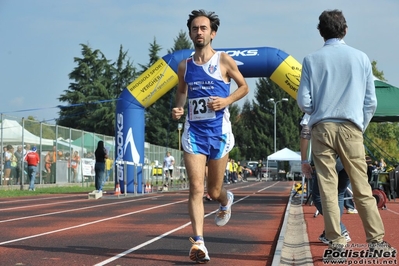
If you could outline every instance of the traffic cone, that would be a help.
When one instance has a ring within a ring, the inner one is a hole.
[[[145,191],[146,193],[150,193],[151,191],[151,186],[148,182],[146,185]]]
[[[115,192],[114,195],[120,195],[121,193],[120,189],[120,185],[118,184],[116,184]]]

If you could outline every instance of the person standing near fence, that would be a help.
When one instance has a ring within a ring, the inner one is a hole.
[[[97,191],[102,192],[103,185],[103,181],[105,176],[105,161],[107,157],[108,159],[107,151],[104,146],[104,142],[102,141],[98,141],[97,147],[95,151],[95,187]]]
[[[53,146],[53,149],[51,153],[51,166],[50,179],[50,183],[56,183],[56,169],[57,157],[57,153],[56,146]]]
[[[11,152],[13,148],[12,145],[9,144],[5,147],[4,152],[4,175],[3,177],[4,181],[4,185],[7,185],[10,180],[11,168],[12,152]],[[11,182],[10,183],[11,185]]]
[[[16,184],[19,184],[20,181],[22,176],[22,171],[24,170],[23,165],[23,153],[22,146],[18,144],[17,149],[14,153],[14,154],[17,159],[16,176]]]
[[[262,169],[264,166],[264,165],[261,159],[259,159],[259,161],[256,166],[256,181],[262,181]]]
[[[72,181],[75,183],[77,181],[79,165],[80,163],[80,158],[79,153],[78,151],[74,151],[73,156],[71,158],[71,163],[72,177]]]
[[[173,173],[175,160],[173,156],[171,155],[170,151],[167,151],[166,156],[164,158],[163,166],[164,168],[166,177],[169,177],[171,180],[173,177]]]
[[[105,167],[105,179],[103,183],[108,182],[110,176],[113,168],[113,164],[114,162],[109,156],[106,158]]]
[[[206,164],[208,165],[207,191],[211,198],[220,203],[215,219],[216,225],[223,226],[228,222],[231,216],[231,209],[234,199],[234,194],[223,187],[223,179],[229,154],[234,145],[234,137],[232,131],[228,106],[242,98],[249,92],[248,85],[240,72],[234,59],[226,53],[215,51],[211,45],[220,24],[218,16],[213,12],[207,12],[203,10],[193,10],[189,16],[187,23],[189,35],[195,46],[195,52],[187,59],[182,60],[178,66],[178,87],[176,91],[176,106],[172,110],[172,118],[178,121],[184,114],[184,107],[188,97],[188,109],[182,139],[182,145],[184,152],[184,159],[190,183],[188,208],[194,236],[190,238],[192,246],[189,252],[189,258],[193,261],[200,263],[205,263],[210,260],[204,241],[204,206],[202,198],[204,194],[204,175]],[[239,87],[230,95],[230,84],[232,78]]]
[[[28,176],[30,179],[29,191],[35,191],[35,183],[36,175],[38,167],[40,160],[39,156],[36,151],[37,151],[37,147],[33,146],[31,151],[30,151],[26,154],[25,159],[27,163],[28,167]]]
[[[17,184],[17,172],[18,160],[16,156],[15,157],[14,147],[12,147],[11,151],[10,149],[11,157],[11,170],[10,177],[12,181],[11,184]]]
[[[45,157],[45,167],[47,174],[47,182],[51,183],[55,183],[56,181],[56,169],[57,155],[56,146],[53,146],[52,150],[48,152],[46,156]]]

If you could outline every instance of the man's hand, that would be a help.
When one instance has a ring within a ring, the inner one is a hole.
[[[172,118],[175,120],[179,120],[184,114],[184,108],[182,107],[176,107],[172,109]]]
[[[210,100],[207,104],[208,108],[214,111],[218,111],[224,108],[228,105],[226,98],[223,98],[215,96],[210,96],[209,98]]]
[[[302,172],[305,176],[306,178],[311,179],[312,177],[313,170],[310,164],[308,163],[303,163],[301,167],[302,168]]]

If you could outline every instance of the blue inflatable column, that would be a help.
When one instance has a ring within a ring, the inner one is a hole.
[[[126,181],[127,193],[134,193],[134,183],[135,167],[137,170],[137,193],[142,193],[142,166],[144,162],[145,122],[145,109],[132,95],[129,91],[125,88],[120,97],[116,107],[116,124],[115,128],[116,156],[116,177],[115,182],[119,182],[122,193],[125,193],[125,179]],[[127,162],[126,179],[124,174],[124,165],[117,163],[121,161]]]

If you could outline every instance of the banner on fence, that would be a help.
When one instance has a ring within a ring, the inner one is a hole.
[[[81,159],[82,165],[81,163],[82,167],[83,176],[95,176],[95,160],[93,159],[83,158]]]

